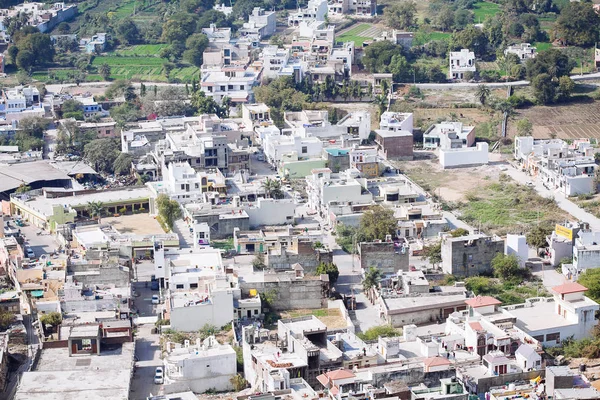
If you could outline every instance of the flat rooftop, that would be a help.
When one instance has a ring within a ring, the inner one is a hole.
[[[321,330],[326,331],[327,326],[316,317],[312,316],[307,317],[303,317],[286,320],[280,320],[289,330],[295,333],[308,332]]]
[[[104,351],[98,356],[85,356],[69,357],[68,348],[48,349],[43,349],[36,371],[25,372],[20,383],[14,400],[104,400],[108,399],[123,400],[128,399],[133,359],[134,343],[124,343],[121,348],[111,351]]]
[[[448,306],[456,304],[457,305],[463,305],[466,297],[463,291],[461,294],[419,296],[409,297],[384,298],[389,314],[400,314],[415,311]]]
[[[89,202],[100,202],[106,205],[137,200],[145,200],[151,198],[151,192],[149,188],[145,187],[138,187],[136,188],[129,188],[120,190],[106,191],[95,191],[97,192],[72,196],[55,198],[46,198],[39,196],[25,202],[27,206],[47,216],[53,213],[53,206],[57,205],[66,206],[74,208],[79,208],[86,207]]]
[[[535,302],[533,306],[507,310],[509,313],[517,318],[516,326],[528,332],[533,332],[553,328],[563,327],[571,325],[575,325],[556,313],[554,302]],[[590,300],[590,305],[592,305],[592,301]]]
[[[110,225],[121,234],[147,235],[158,234],[163,234],[164,232],[157,221],[147,213],[139,213],[141,214],[123,215],[116,217],[102,217],[102,224],[108,224]]]
[[[376,134],[384,138],[401,137],[413,136],[413,134],[408,131],[402,130],[394,131],[390,131],[378,129],[379,130],[375,130]]]

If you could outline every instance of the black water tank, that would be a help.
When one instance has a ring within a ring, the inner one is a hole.
[[[585,372],[586,370],[586,364],[580,364],[579,367],[579,371],[581,372]]]

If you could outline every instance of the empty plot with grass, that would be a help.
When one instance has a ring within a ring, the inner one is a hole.
[[[162,49],[168,46],[167,44],[147,44],[145,45],[138,45],[127,47],[120,49],[118,49],[115,53],[122,56],[154,56],[158,57],[159,54]]]
[[[362,46],[365,41],[369,41],[376,37],[381,33],[380,29],[370,24],[362,23],[344,32],[340,35],[336,37],[336,42],[354,42],[356,46]]]
[[[481,1],[474,4],[473,9],[476,24],[484,21],[486,17],[495,15],[501,10],[498,4],[494,3]]]

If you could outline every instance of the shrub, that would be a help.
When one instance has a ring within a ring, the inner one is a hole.
[[[359,333],[358,336],[363,340],[376,340],[380,337],[391,337],[400,336],[402,332],[401,329],[397,329],[390,325],[382,325],[380,326],[376,326],[369,329],[363,333]]]

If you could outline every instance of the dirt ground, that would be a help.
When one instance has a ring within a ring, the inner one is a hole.
[[[413,180],[431,193],[439,196],[444,200],[448,202],[456,202],[465,200],[465,195],[476,188],[486,184],[498,181],[500,173],[499,169],[492,165],[486,165],[477,167],[463,168],[445,170],[441,169],[437,158],[424,159],[422,158],[417,160],[398,162],[402,172],[406,174]],[[499,161],[499,155],[492,152],[490,161]],[[426,154],[431,155],[431,152],[419,152],[421,156]]]
[[[338,329],[346,327],[346,321],[342,316],[339,309],[335,308],[326,309],[312,310],[308,309],[298,310],[292,310],[280,313],[282,319],[288,318],[292,318],[307,315],[313,314],[322,322],[326,325],[328,329]]]
[[[111,224],[119,233],[145,235],[163,232],[159,223],[147,213],[140,213],[142,214],[124,215],[117,217],[106,217],[102,218],[102,223]]]
[[[537,138],[549,138],[554,137],[562,139],[593,138],[600,138],[600,102],[591,102],[589,103],[580,103],[564,105],[548,106],[536,106],[521,110],[517,110],[517,114],[509,125],[509,135],[513,136],[516,135],[516,121],[525,118],[529,119],[533,125],[533,136]]]

